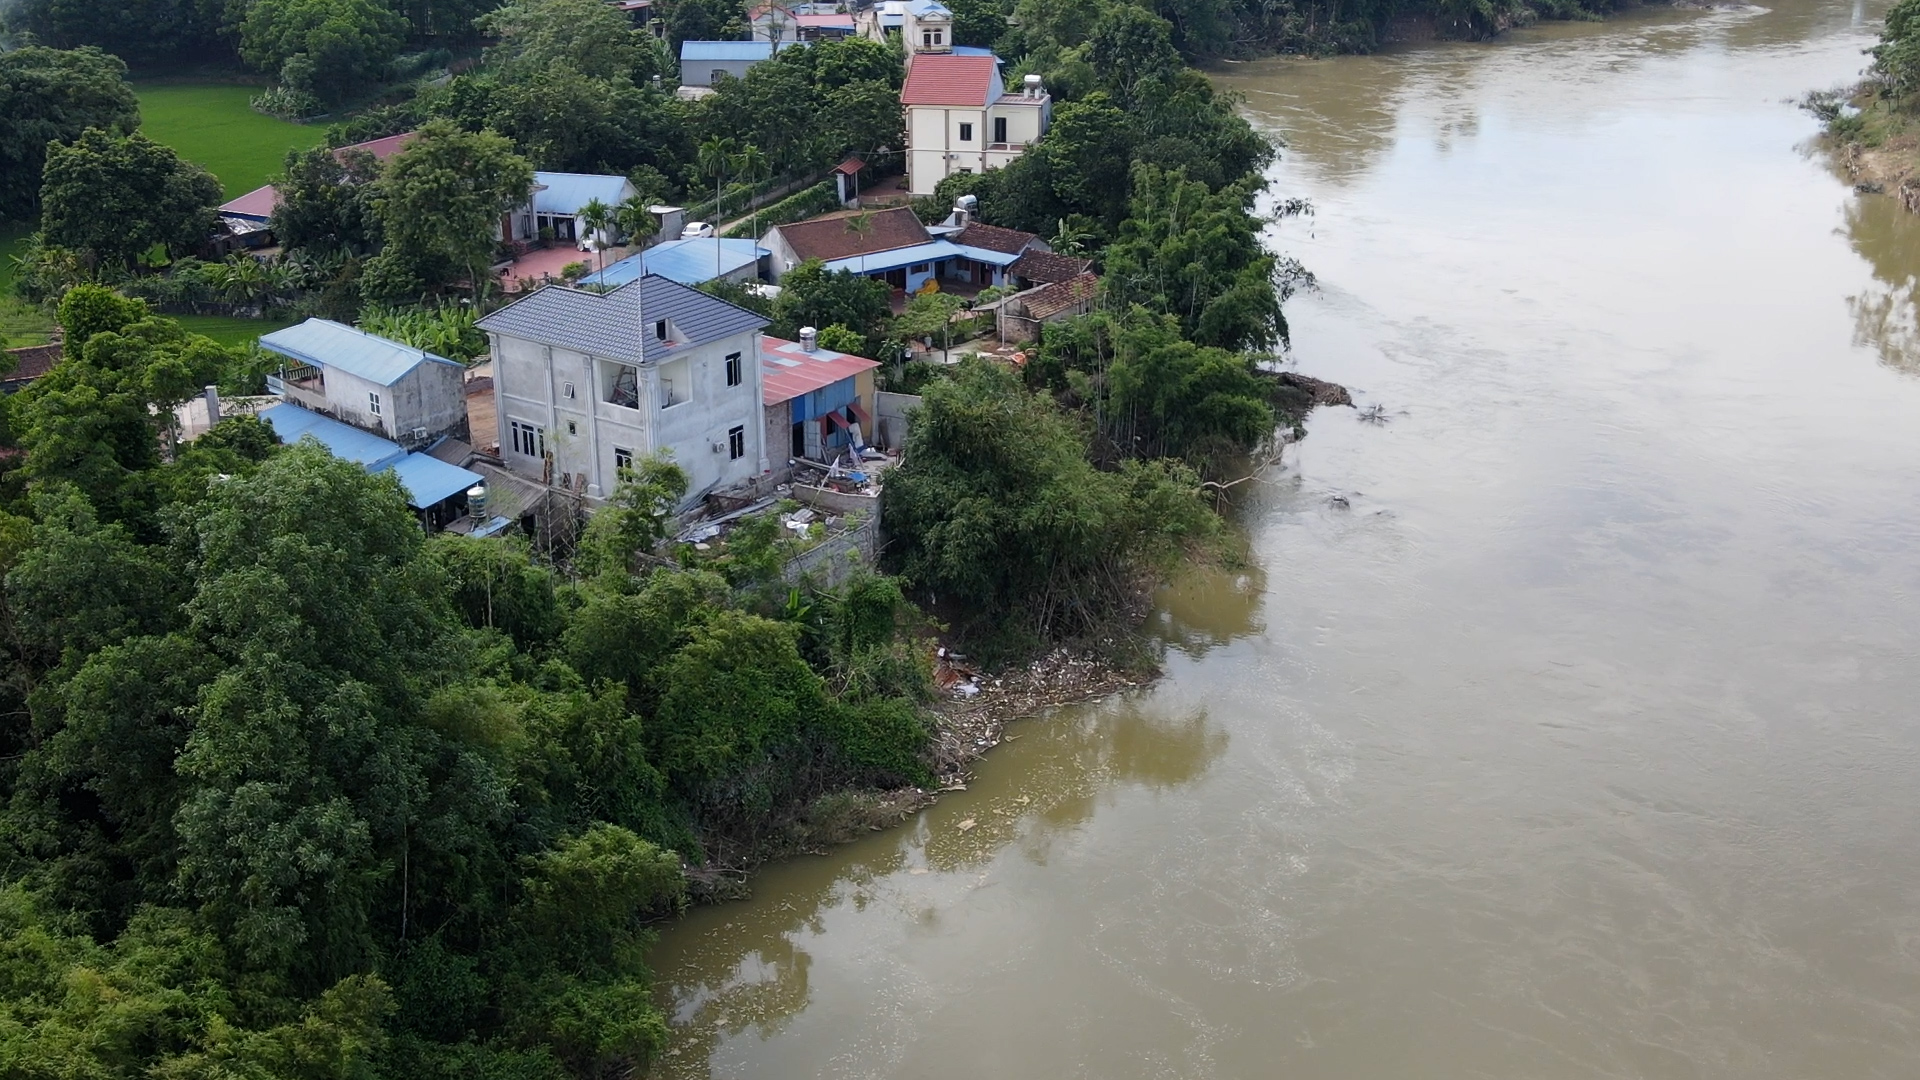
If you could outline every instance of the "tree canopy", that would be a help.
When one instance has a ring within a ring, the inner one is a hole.
[[[1181,555],[1185,545],[1212,537],[1219,524],[1198,497],[1198,477],[1174,463],[1127,461],[1117,471],[1103,472],[1090,463],[1087,439],[1050,396],[1029,393],[1012,373],[980,361],[963,361],[956,377],[929,385],[910,428],[902,464],[889,475],[885,519],[891,536],[890,559],[909,584],[942,601],[974,630],[1006,650],[1040,637],[1084,631],[1100,624],[1153,571]]]
[[[83,252],[104,265],[126,267],[157,244],[172,253],[191,252],[205,240],[222,196],[221,184],[201,166],[181,160],[175,151],[140,134],[120,135],[93,127],[69,145],[53,145],[47,157],[41,194],[43,233],[46,243]]]
[[[528,201],[533,181],[533,169],[506,138],[490,132],[465,132],[442,120],[422,127],[419,139],[388,162],[375,190],[388,246],[380,257],[427,284],[445,283],[463,275],[471,284],[489,263],[502,215]]]
[[[133,131],[139,123],[138,103],[127,81],[124,61],[91,47],[65,51],[33,46],[0,53],[0,217],[17,222],[37,216],[49,144],[72,142],[90,128],[121,135]],[[96,13],[100,5],[87,5]]]
[[[256,70],[277,76],[287,87],[314,94],[324,102],[339,102],[379,79],[406,39],[408,20],[379,0],[252,0],[240,25],[240,54]]]

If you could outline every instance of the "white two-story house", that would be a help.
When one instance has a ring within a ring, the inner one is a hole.
[[[501,454],[510,469],[533,480],[603,499],[616,489],[619,470],[651,454],[669,455],[689,475],[688,503],[711,491],[752,479],[769,469],[763,416],[759,332],[768,322],[754,313],[651,274],[605,293],[556,285],[544,287],[479,320],[491,343]]]
[[[1051,100],[1038,75],[1028,75],[1020,91],[1007,94],[1001,79],[999,58],[979,50],[960,52],[932,50],[913,53],[900,97],[906,113],[909,191],[915,195],[931,195],[940,181],[955,173],[976,173],[1006,166],[1044,135],[1051,122]]]

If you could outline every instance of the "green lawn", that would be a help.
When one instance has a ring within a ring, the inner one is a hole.
[[[52,316],[39,306],[25,303],[12,294],[13,257],[22,253],[32,230],[26,223],[0,227],[0,340],[6,348],[45,344],[54,324]]]
[[[293,124],[252,111],[248,101],[260,92],[260,88],[235,85],[180,83],[141,83],[134,86],[139,99],[144,134],[209,169],[221,182],[229,199],[261,186],[282,168],[286,151],[322,144],[326,132],[322,126]]]
[[[176,319],[187,331],[206,336],[226,346],[241,346],[251,344],[260,336],[291,325],[293,320],[272,318],[260,319],[203,315],[176,315],[167,317]]]

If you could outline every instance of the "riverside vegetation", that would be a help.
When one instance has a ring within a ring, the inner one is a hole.
[[[1201,485],[1257,456],[1299,409],[1268,371],[1287,334],[1282,301],[1310,278],[1262,249],[1261,172],[1275,152],[1183,59],[1177,26],[1130,4],[1100,3],[1046,29],[1024,24],[1017,64],[1047,73],[1060,102],[1055,130],[1011,169],[966,181],[985,221],[1035,229],[1093,260],[1107,282],[1095,313],[1050,330],[1019,372],[972,361],[932,375],[905,463],[888,480],[889,569],[832,591],[779,585],[778,523],[743,530],[720,557],[651,558],[685,480],[671,462],[642,462],[569,551],[420,534],[395,483],[237,417],[176,446],[170,410],[205,385],[257,379],[259,360],[186,331],[129,292],[175,304],[207,269],[183,257],[219,186],[137,132],[118,61],[94,51],[20,50],[38,88],[48,107],[0,117],[0,139],[53,142],[38,186],[0,175],[43,232],[18,287],[58,310],[69,357],[0,407],[0,797],[0,1073],[25,1077],[613,1077],[644,1070],[665,1037],[641,959],[650,920],[676,912],[705,872],[812,842],[857,792],[929,781],[928,610],[966,647],[1007,661],[1123,625],[1148,590],[1181,560],[1222,550],[1224,531]],[[498,208],[524,197],[533,166],[612,167],[685,194],[708,166],[715,189],[745,155],[684,139],[734,126],[793,168],[898,135],[898,57],[870,41],[789,51],[690,110],[645,78],[654,50],[592,0],[521,0],[483,16],[496,39],[480,69],[334,133],[337,143],[424,121],[422,138],[385,166],[313,152],[289,157],[277,226],[290,249],[275,278],[222,283],[290,315],[336,313],[441,347],[470,347],[470,326],[440,299],[492,300],[476,276]],[[771,316],[821,325],[823,342],[885,346],[901,339],[879,284],[815,267],[796,272]],[[831,141],[780,142],[800,125],[757,130],[754,103],[790,96],[845,107]],[[23,116],[69,116],[62,95],[103,103],[100,121],[22,134]],[[89,199],[125,210],[117,233],[76,213]],[[669,24],[691,34],[699,8],[680,0]],[[884,91],[890,128],[859,126]]]
[[[1920,0],[1901,0],[1888,10],[1878,44],[1867,51],[1872,61],[1865,78],[1849,88],[1809,93],[1802,104],[1824,123],[1826,138],[1840,165],[1864,192],[1884,192],[1897,198],[1908,211],[1920,212],[1920,112]]]

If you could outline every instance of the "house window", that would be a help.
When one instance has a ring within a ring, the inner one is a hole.
[[[964,143],[973,141],[973,124],[964,122],[959,124],[959,141]]]
[[[915,273],[925,273],[929,271],[929,264],[925,263],[918,263],[910,265],[910,272]]]
[[[993,142],[1000,144],[1008,143],[1007,132],[1007,119],[1003,117],[993,119]]]
[[[928,48],[939,47],[944,44],[944,31],[939,29],[928,29],[922,31],[923,47]]]
[[[744,456],[745,452],[744,434],[745,430],[744,426],[735,426],[729,430],[728,439],[730,458],[736,460]]]
[[[371,415],[376,416],[381,415],[381,400],[379,394],[371,392],[368,395],[369,403],[368,410]]]
[[[577,423],[573,420],[569,420],[567,423],[567,428],[569,436],[577,435]]]
[[[633,450],[626,448],[615,447],[613,453],[616,470],[631,470],[633,466]]]
[[[737,353],[727,355],[725,359],[726,369],[726,383],[729,387],[742,385],[743,379],[742,355]]]
[[[523,421],[513,420],[510,424],[511,441],[514,452],[533,457],[545,457],[544,429]]]
[[[665,320],[657,320],[655,324],[655,332],[657,340],[664,341],[668,340],[668,322]]]

